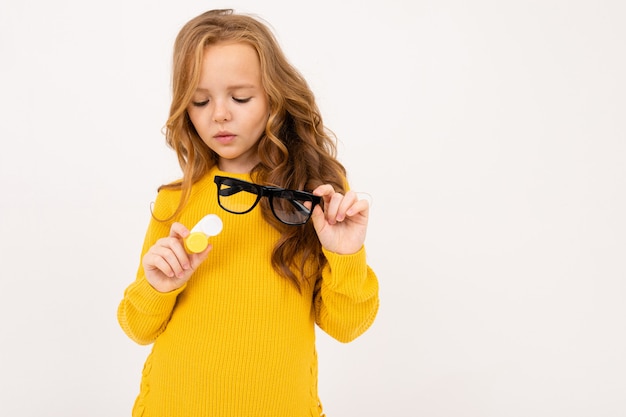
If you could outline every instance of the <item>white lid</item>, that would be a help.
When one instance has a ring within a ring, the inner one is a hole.
[[[201,232],[209,236],[215,236],[219,234],[223,228],[223,224],[219,216],[212,214],[208,214],[199,221],[193,228],[190,232]]]

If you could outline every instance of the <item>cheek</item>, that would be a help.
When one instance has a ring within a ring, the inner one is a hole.
[[[267,124],[269,118],[269,114],[265,113],[259,118],[259,124],[261,129],[264,130]]]
[[[254,128],[261,135],[265,130],[266,125],[269,118],[269,112],[266,108],[262,108],[257,110],[254,118],[252,119]]]
[[[270,110],[269,106],[266,102],[265,105],[260,107],[259,112],[259,123],[265,128],[270,116]]]
[[[187,111],[188,116],[193,126],[197,128],[198,126],[199,116],[198,112],[199,113],[196,109],[188,108]]]
[[[195,108],[193,109],[188,109],[187,113],[192,124],[196,131],[200,134],[208,129],[210,124],[211,119],[207,116],[205,112],[200,109]]]

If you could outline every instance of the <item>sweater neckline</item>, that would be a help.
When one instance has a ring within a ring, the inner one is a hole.
[[[216,175],[221,176],[230,177],[244,180],[249,181],[251,180],[251,176],[249,172],[247,173],[237,173],[225,171],[220,170],[218,166],[216,164],[209,172],[211,178],[215,177]]]

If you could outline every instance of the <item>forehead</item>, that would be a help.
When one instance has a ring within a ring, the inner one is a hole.
[[[232,42],[230,43],[220,43],[208,46],[204,50],[200,78],[200,84],[207,83],[217,83],[230,82],[259,84],[261,80],[260,60],[256,51],[251,45],[239,42]]]

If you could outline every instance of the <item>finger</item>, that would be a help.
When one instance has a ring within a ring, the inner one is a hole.
[[[176,271],[168,261],[162,256],[156,253],[149,252],[144,256],[143,263],[144,269],[147,273],[151,271],[158,271],[167,277],[172,278],[176,275]]]
[[[359,214],[367,215],[369,211],[370,204],[368,200],[364,199],[359,199],[357,194],[355,194],[357,197],[355,202],[347,209],[346,214],[349,218],[356,215]]]
[[[351,221],[361,225],[367,225],[369,216],[369,202],[365,200],[358,200],[354,205],[350,207],[346,213],[347,217]]]
[[[340,215],[340,209],[344,196],[339,193],[334,193],[330,198],[328,202],[325,202],[324,210],[326,219],[330,224],[334,224],[338,221],[344,220],[338,216]]]
[[[180,239],[178,238],[171,237],[160,239],[152,249],[153,253],[157,254],[165,260],[174,272],[179,277],[187,270],[191,268],[191,266],[189,258]]]
[[[330,201],[330,200],[335,191],[331,184],[324,184],[319,186],[312,192],[314,195],[321,196],[323,199],[325,204]]]
[[[320,206],[316,205],[313,210],[311,217],[311,221],[313,222],[314,227],[318,233],[323,229],[326,222],[325,220],[325,216],[324,212]]]
[[[155,254],[154,262],[157,267],[165,274],[169,277],[175,276],[180,278],[184,275],[185,269],[180,262],[176,256],[170,250],[160,254],[159,253]]]
[[[170,230],[169,236],[171,237],[175,237],[183,239],[188,236],[190,232],[189,229],[182,224],[178,222],[174,222],[171,227]]]
[[[345,220],[348,211],[358,200],[357,194],[351,191],[348,191],[339,201],[339,205],[337,209],[336,220],[340,222]]]
[[[171,244],[171,248],[180,262],[182,267],[186,270],[190,268],[191,266],[187,252],[184,247],[184,239],[189,236],[190,230],[185,226],[181,223],[175,222],[171,225],[169,237],[176,238],[176,242]]]
[[[369,204],[367,200],[360,200],[358,194],[353,191],[346,192],[345,196],[340,193],[335,192],[334,188],[329,184],[325,184],[316,188],[313,193],[322,197],[324,201],[324,208],[323,210],[326,220],[331,224],[344,221],[346,217],[351,217],[360,213],[366,215]]]

